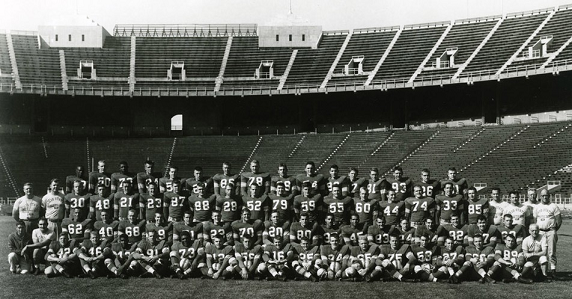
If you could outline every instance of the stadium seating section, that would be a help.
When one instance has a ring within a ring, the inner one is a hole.
[[[133,89],[136,95],[148,95],[157,90],[186,91],[208,92],[223,91],[225,95],[234,95],[233,91],[263,90],[267,93],[284,89],[295,93],[300,87],[317,88],[325,82],[327,87],[334,87],[339,91],[355,86],[371,85],[379,87],[379,83],[406,83],[415,75],[414,82],[448,79],[458,72],[459,66],[464,67],[459,78],[494,75],[504,65],[507,71],[537,70],[548,60],[557,65],[572,64],[566,60],[572,59],[572,47],[567,43],[572,35],[572,5],[519,13],[454,21],[450,30],[444,35],[450,22],[403,26],[394,44],[390,47],[392,41],[400,29],[397,27],[355,29],[342,52],[342,48],[350,31],[324,31],[315,49],[307,48],[261,48],[255,32],[244,36],[233,36],[231,44],[228,36],[203,34],[193,35],[185,34],[136,36],[134,52],[131,47],[131,37],[116,31],[116,36],[107,37],[103,48],[39,48],[37,36],[32,32],[15,32],[11,34],[21,84],[25,87],[42,85],[46,88],[71,91],[102,89],[127,91]],[[0,84],[7,86],[16,82],[12,72],[7,34],[0,33]],[[77,69],[81,60],[93,60],[99,80],[78,79]],[[546,55],[525,59],[529,49],[542,38],[552,36]],[[171,81],[166,77],[172,61],[184,62],[186,81]],[[457,49],[454,59],[456,67],[436,67],[436,59],[451,47]],[[363,74],[344,74],[344,68],[353,58],[363,56]],[[273,61],[273,77],[256,78],[255,73],[262,61]],[[60,50],[64,51],[67,85],[60,68]],[[294,50],[298,50],[289,73],[285,73]],[[376,65],[387,51],[387,55],[375,72]],[[225,60],[226,45],[230,45],[228,56]],[[493,32],[493,27],[500,21],[500,26]],[[131,72],[136,76],[129,81]],[[497,78],[487,77],[490,81]],[[516,60],[511,59],[516,53]]]
[[[18,187],[28,180],[36,184],[38,193],[42,193],[52,177],[63,179],[73,173],[75,166],[102,159],[106,159],[109,172],[117,171],[119,161],[128,160],[132,172],[142,171],[143,162],[149,158],[155,161],[158,172],[168,165],[178,165],[181,177],[190,177],[195,166],[203,166],[204,174],[211,176],[221,171],[222,162],[230,162],[234,172],[248,171],[248,162],[255,158],[261,162],[261,169],[274,174],[281,162],[287,164],[291,174],[302,174],[306,161],[314,161],[320,172],[327,174],[330,164],[339,164],[341,174],[347,173],[349,167],[357,167],[366,178],[371,167],[378,167],[381,173],[387,174],[394,166],[401,165],[406,175],[418,180],[421,168],[429,168],[434,179],[443,179],[449,167],[456,167],[462,177],[466,177],[472,183],[486,183],[488,187],[498,185],[505,191],[516,189],[524,189],[528,186],[542,187],[550,180],[562,180],[561,193],[568,197],[572,189],[569,172],[564,171],[572,159],[572,152],[569,147],[572,142],[572,122],[552,122],[535,124],[431,129],[414,131],[392,131],[313,134],[247,136],[202,136],[167,138],[123,138],[97,139],[27,136],[1,136],[0,151]],[[15,196],[15,191],[10,187],[2,168],[1,191],[6,196]]]

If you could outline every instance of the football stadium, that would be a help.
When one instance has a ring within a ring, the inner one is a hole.
[[[329,30],[292,12],[292,2],[288,13],[263,23],[187,24],[116,24],[110,29],[87,17],[79,15],[57,24],[40,24],[36,30],[0,30],[0,214],[0,257],[0,297],[191,297],[214,296],[223,298],[266,297],[439,297],[443,298],[512,297],[568,298],[572,283],[572,212],[572,4],[518,11],[426,23]]]

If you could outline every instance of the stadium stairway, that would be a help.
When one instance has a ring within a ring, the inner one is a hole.
[[[64,50],[59,50],[60,66],[61,75],[62,81],[62,89],[64,90],[68,90],[68,78],[66,70],[65,59],[65,55]]]
[[[294,50],[292,53],[286,69],[283,75],[281,76],[278,88],[276,89],[278,90],[282,90],[284,86],[290,72],[295,61],[298,51],[299,50]]]
[[[353,30],[350,30],[346,37],[346,38],[339,51],[330,68],[326,76],[320,86],[320,88],[325,88],[328,82],[331,78],[345,50],[351,39],[353,34]]]
[[[448,34],[451,30],[453,26],[453,22],[447,26],[447,27],[441,36],[434,45],[433,47],[422,62],[418,67],[409,80],[408,83],[410,83],[414,82],[416,77],[422,72],[424,67],[439,47]]]
[[[336,133],[334,134],[307,134],[303,141],[288,158],[286,162],[291,172],[296,173],[303,173],[307,161],[312,161],[315,163],[316,167],[320,165],[326,160],[328,156],[342,141],[348,134]]]
[[[0,33],[0,83],[4,86],[9,86],[14,84],[12,68],[11,63],[11,57],[7,39],[9,39],[5,33]]]
[[[16,58],[15,49],[12,36],[10,32],[6,34],[6,38],[9,54],[10,60],[12,73],[13,75],[15,85],[17,89],[21,89],[22,85],[19,73],[18,66]]]
[[[344,174],[349,171],[349,167],[355,167],[362,171],[359,167],[364,158],[371,154],[375,149],[383,144],[391,134],[390,132],[352,132],[343,144],[341,144],[337,150],[329,159],[329,164],[337,164],[340,170],[340,173]]]

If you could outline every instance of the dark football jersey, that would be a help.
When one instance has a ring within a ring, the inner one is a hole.
[[[191,195],[188,200],[190,209],[193,211],[193,218],[198,221],[207,221],[211,220],[211,215],[212,211],[216,208],[216,196],[214,195],[205,198],[195,195]]]
[[[398,202],[394,202],[380,201],[379,204],[379,212],[384,215],[386,221],[386,225],[399,225],[399,221],[404,217],[405,211],[405,203],[402,201]]]
[[[467,207],[468,221],[469,224],[476,224],[477,222],[477,218],[481,215],[485,215],[483,216],[488,217],[489,201],[487,198],[483,198],[476,201],[468,200],[465,202]]]
[[[409,178],[403,177],[399,180],[395,180],[394,178],[387,178],[387,181],[391,187],[396,193],[396,201],[402,201],[411,196],[412,192],[413,183],[412,182]]]
[[[440,182],[435,180],[429,180],[426,182],[418,182],[417,185],[421,186],[422,190],[422,196],[425,197],[430,197],[435,198],[439,193],[440,195]]]
[[[459,216],[464,209],[464,203],[462,195],[457,195],[450,197],[442,195],[438,195],[435,200],[436,208],[440,210],[440,218],[446,221],[450,221],[451,216],[454,215]]]
[[[228,197],[224,196],[218,196],[216,200],[216,204],[217,208],[221,213],[221,221],[226,222],[231,222],[239,219],[239,214],[240,208],[242,204],[241,198],[237,196]]]
[[[114,198],[114,206],[118,208],[118,217],[123,217],[121,218],[127,219],[129,209],[139,209],[139,193],[130,194],[126,194],[122,192],[124,191],[120,191],[115,193]]]

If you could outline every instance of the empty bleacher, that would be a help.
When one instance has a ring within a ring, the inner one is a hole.
[[[295,146],[303,136],[297,135],[264,135],[260,144],[256,152],[251,159],[255,159],[264,163],[264,169],[272,173],[276,172],[278,168],[278,164],[284,162],[288,159],[288,155],[292,152]],[[288,168],[292,168],[289,164]]]
[[[293,88],[296,86],[310,86],[315,87],[320,85],[326,77],[331,66],[338,54],[340,49],[348,34],[329,34],[325,32],[324,33],[317,49],[300,49],[293,64],[285,84],[285,88],[289,87]]]
[[[138,37],[136,40],[136,68],[135,72],[137,78],[148,78],[167,79],[167,71],[171,66],[171,61],[180,61],[184,62],[186,74],[186,78],[214,78],[218,76],[228,38],[224,37]]]
[[[506,63],[509,59],[529,37],[547,17],[548,12],[539,13],[524,15],[515,15],[509,16],[504,20],[496,31],[470,63],[463,71],[465,75],[472,72],[483,72],[488,75],[489,73],[493,74]]]
[[[458,68],[445,66],[441,68],[430,69],[435,66],[436,60],[449,48],[457,48],[457,52],[454,56],[454,65],[464,64],[471,55],[483,40],[487,36],[498,21],[499,20],[492,19],[484,19],[472,20],[467,22],[459,21],[455,23],[445,38],[424,67],[429,69],[424,69],[420,75],[416,79],[416,81],[428,79],[422,77],[432,77],[437,79],[442,78],[449,78],[457,72]]]
[[[504,192],[525,187],[536,179],[544,177],[565,163],[572,161],[572,153],[565,145],[566,141],[572,140],[572,130],[568,129],[563,131],[559,138],[551,138],[541,146],[534,147],[539,141],[543,139],[566,126],[566,123],[543,123],[529,126],[519,134],[515,134],[495,147],[477,162],[462,172],[463,176],[470,177],[472,181],[498,185]]]
[[[83,86],[86,89],[93,88],[101,88],[101,87],[118,89],[123,88],[124,90],[129,88],[128,79],[130,71],[130,59],[131,39],[126,37],[113,37],[111,36],[106,38],[105,43],[103,48],[59,48],[64,51],[66,67],[66,73],[68,77],[68,89],[81,90]],[[82,60],[89,60],[93,61],[94,66],[97,78],[106,78],[103,80],[99,80],[79,79],[77,71]]]
[[[345,65],[349,63],[354,56],[364,56],[364,59],[362,63],[363,72],[372,72],[378,62],[391,42],[397,31],[392,28],[376,28],[361,32],[360,28],[355,30],[338,64],[334,74],[343,74]],[[333,77],[329,80],[328,85],[333,85],[347,83],[359,83],[363,85],[367,79],[368,75],[351,75],[349,76]]]
[[[317,168],[327,157],[346,136],[348,134],[310,134],[306,135],[302,143],[291,153],[286,161],[291,173],[303,173],[307,161],[313,161]]]
[[[181,177],[192,177],[194,167],[201,166],[205,175],[210,176],[221,172],[223,162],[230,162],[232,166],[233,172],[238,173],[245,163],[254,148],[259,137],[257,136],[197,136],[189,137],[177,138],[177,142],[175,147],[170,165],[179,167],[179,172]],[[261,161],[261,171],[270,171],[270,162]]]
[[[534,39],[529,42],[519,55],[520,58],[524,55],[528,55],[529,47],[533,46],[541,37],[548,36],[552,36],[552,40],[547,50],[549,54],[557,51],[572,35],[572,26],[568,26],[572,23],[572,7],[563,7],[557,11],[547,23],[539,32]],[[524,66],[536,65],[536,69],[549,58],[547,57],[540,57],[536,58],[518,61],[513,62],[509,67],[518,67],[519,69],[524,68]]]
[[[222,89],[237,88],[266,88],[277,89],[279,82],[279,78],[269,79],[255,79],[255,72],[261,62],[269,60],[273,61],[273,76],[278,77],[282,76],[287,66],[293,50],[288,48],[258,48],[259,38],[255,36],[252,37],[234,37],[224,73],[225,81],[222,86]]]
[[[407,82],[420,65],[447,28],[443,23],[435,24],[420,28],[414,25],[405,27],[394,46],[374,77],[374,81],[398,79]]]
[[[335,164],[339,166],[341,174],[346,174],[349,170],[350,167],[356,167],[361,172],[365,174],[368,170],[368,167],[360,167],[360,164],[366,156],[372,153],[382,142],[388,138],[391,133],[389,132],[355,132],[350,134],[347,140],[337,151],[323,168],[323,172],[329,171],[329,165]]]
[[[12,37],[20,79],[22,84],[27,86],[32,85],[37,86],[44,85],[48,88],[53,88],[62,89],[62,82],[60,66],[59,52],[54,49],[38,49],[38,37],[34,35],[26,35],[12,34]]]

